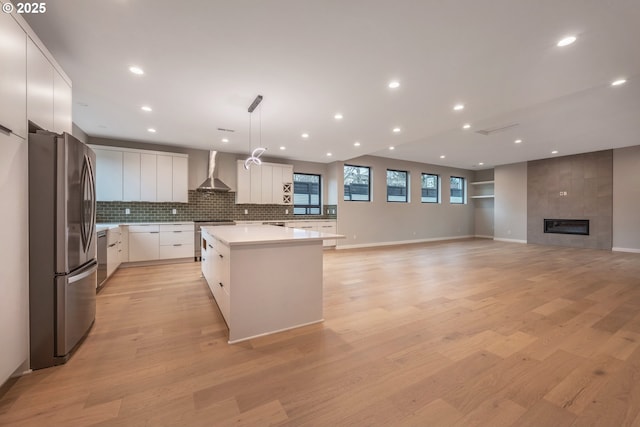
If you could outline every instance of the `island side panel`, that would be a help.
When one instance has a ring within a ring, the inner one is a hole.
[[[323,251],[322,240],[299,242],[284,242],[268,244],[231,246],[231,268],[229,342],[233,343],[257,336],[318,322],[323,320]]]

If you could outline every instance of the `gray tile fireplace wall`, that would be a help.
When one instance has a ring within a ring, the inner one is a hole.
[[[527,243],[611,250],[612,244],[613,186],[613,150],[607,150],[596,152],[528,162],[527,175]],[[544,219],[586,219],[590,221],[590,233],[587,235],[544,234]]]

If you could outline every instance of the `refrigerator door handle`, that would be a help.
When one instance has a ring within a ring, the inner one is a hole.
[[[97,264],[93,264],[92,268],[78,275],[71,276],[68,280],[68,283],[71,284],[79,281],[93,274],[97,269]]]

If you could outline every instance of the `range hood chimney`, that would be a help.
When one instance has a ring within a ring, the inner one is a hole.
[[[208,190],[213,191],[226,192],[230,191],[230,187],[229,187],[223,182],[215,176],[215,159],[218,151],[210,151],[209,160],[208,171],[208,175],[206,180],[199,186],[197,190],[202,191],[206,191]]]

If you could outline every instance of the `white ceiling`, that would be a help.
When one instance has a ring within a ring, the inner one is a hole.
[[[73,81],[73,121],[90,135],[235,152],[249,152],[249,134],[256,148],[260,137],[270,156],[320,162],[340,161],[367,154],[466,168],[480,168],[552,156],[552,149],[563,155],[640,144],[640,3],[636,0],[412,0],[231,0],[223,1],[201,0],[57,0],[47,3],[46,14],[24,16]],[[487,136],[476,134],[474,130],[514,124],[519,126]],[[265,98],[253,115],[250,133],[248,106],[259,93]],[[557,40],[572,33],[579,39],[565,48],[556,47]],[[146,74],[138,77],[127,70],[132,64],[142,67]],[[622,76],[629,82],[614,88],[609,83]],[[395,91],[386,86],[394,78],[402,83]],[[455,113],[452,107],[461,101],[467,107]],[[154,107],[150,114],[140,110],[142,104]],[[217,128],[235,129],[233,134],[220,133]],[[345,116],[340,122],[332,118],[338,111]],[[390,131],[395,125],[403,129],[398,135]],[[462,130],[463,123],[472,123],[472,129]],[[147,133],[149,126],[158,129],[156,134]],[[306,140],[299,136],[305,131],[311,136]]]

